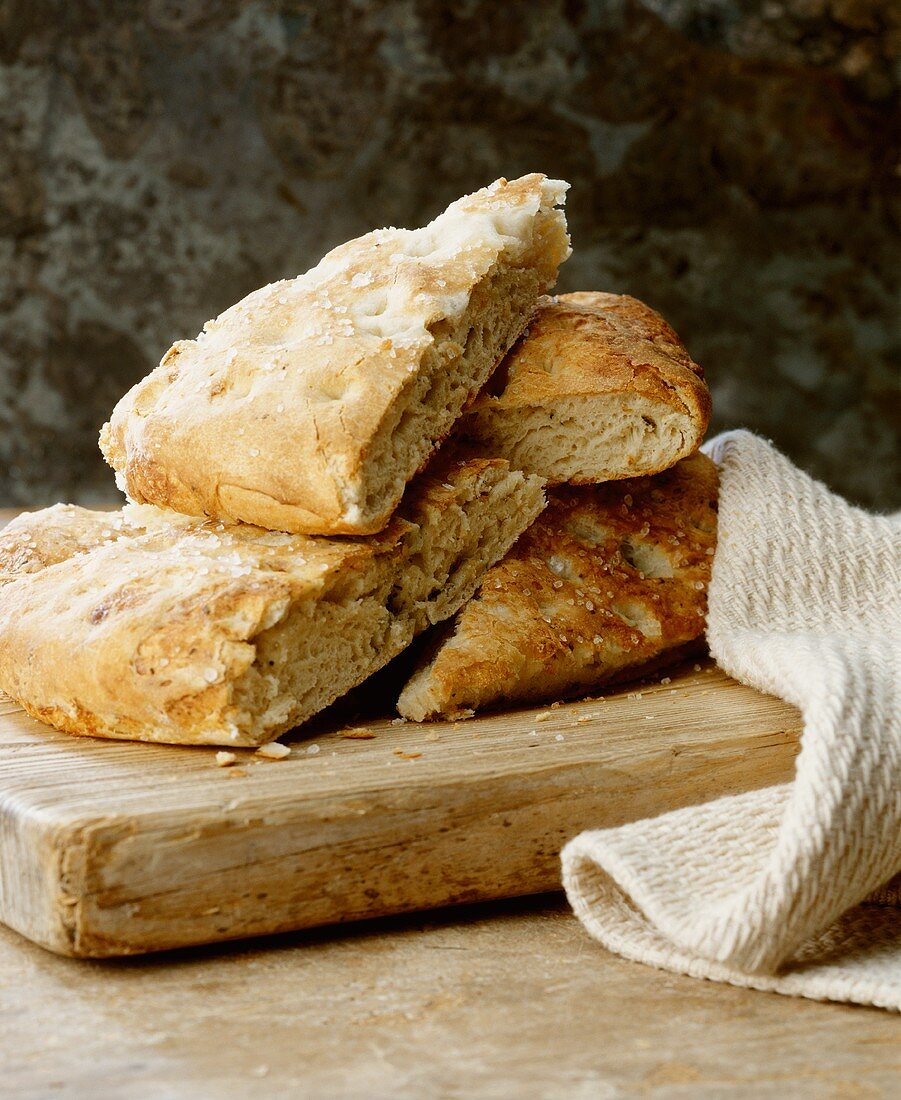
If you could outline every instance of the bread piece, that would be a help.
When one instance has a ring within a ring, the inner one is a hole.
[[[382,229],[336,248],[307,274],[260,289],[207,324],[197,340],[175,343],[155,370],[120,401],[101,435],[101,449],[131,500],[298,533],[374,533],[384,528],[410,481],[524,328],[540,294],[555,282],[558,265],[570,254],[565,218],[560,209],[568,184],[535,174],[507,183],[504,179],[456,202],[424,229]]]
[[[384,533],[362,540],[307,537],[185,517],[153,507],[132,505],[114,514],[61,505],[19,518],[0,534],[0,686],[37,718],[71,733],[184,744],[259,745],[304,721],[401,652],[418,631],[454,613],[474,591],[485,568],[501,557],[544,505],[541,480],[509,469],[507,462],[457,458],[444,452],[412,485],[398,513]]]
[[[549,483],[592,483],[660,472],[695,451],[703,440],[712,406],[701,368],[693,362],[673,330],[655,311],[632,297],[595,292],[568,294],[542,300],[531,324],[459,425],[460,432],[482,442],[487,452],[508,458],[514,466],[546,477]]]
[[[451,634],[406,684],[397,706],[402,716],[417,720],[475,710],[503,703],[551,700],[592,689],[672,654],[683,655],[685,645],[703,635],[706,596],[716,535],[716,467],[705,455],[697,454],[658,476],[583,487],[562,487],[551,491],[548,508],[514,546],[505,559],[486,573],[477,596],[456,616]]]

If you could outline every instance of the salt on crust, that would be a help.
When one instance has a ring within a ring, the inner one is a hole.
[[[483,571],[503,554],[544,505],[541,480],[510,469],[506,462],[459,455],[445,446],[426,474],[417,477],[399,512],[384,533],[359,539],[302,536],[213,520],[206,521],[143,505],[130,505],[115,514],[62,505],[19,517],[0,533],[0,687],[35,717],[74,734],[185,744],[258,745],[301,723],[372,673],[407,646],[416,633],[454,613],[473,592]]]
[[[399,713],[412,721],[464,713],[499,704],[558,699],[648,670],[650,662],[672,661],[703,634],[712,549],[716,541],[717,467],[700,452],[658,475],[587,486],[566,486],[550,491],[548,508],[517,542],[505,558],[485,574],[478,595],[459,612],[446,639],[434,647],[403,689],[398,704]]]
[[[207,324],[196,340],[176,342],[154,371],[120,401],[101,433],[101,448],[132,501],[167,506],[188,514],[217,516],[300,533],[372,533],[385,527],[406,486],[525,326],[538,295],[554,283],[558,266],[571,252],[561,205],[569,185],[534,174],[508,183],[505,179],[461,199],[421,230],[383,229],[337,247],[305,275],[263,286]]]

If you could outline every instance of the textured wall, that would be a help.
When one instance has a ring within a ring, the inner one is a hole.
[[[575,248],[560,287],[627,290],[658,306],[678,328],[713,382],[717,427],[744,424],[767,433],[799,461],[854,499],[883,507],[897,505],[898,459],[897,267],[898,239],[890,205],[896,183],[897,103],[890,64],[899,39],[889,0],[635,0],[327,2],[1,0],[0,25],[0,503],[110,496],[112,479],[96,453],[96,431],[119,394],[154,365],[173,339],[194,335],[204,320],[259,284],[304,270],[332,245],[377,225],[418,225],[459,194],[504,175],[539,169],[573,181],[569,210]]]

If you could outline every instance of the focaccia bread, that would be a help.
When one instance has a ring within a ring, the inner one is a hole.
[[[660,472],[698,449],[710,419],[711,401],[701,368],[694,363],[670,326],[652,309],[632,297],[596,292],[584,292],[543,299],[529,327],[460,422],[459,432],[483,443],[486,452],[508,458],[514,466],[543,476],[551,483],[593,483]]]
[[[450,634],[404,687],[397,707],[403,716],[416,720],[469,712],[502,703],[553,700],[589,690],[660,661],[667,653],[683,655],[687,644],[702,636],[705,624],[706,596],[716,538],[717,468],[700,452],[658,476],[580,487],[565,486],[552,490],[548,507],[502,561],[486,573],[476,597],[455,617]]]
[[[307,274],[261,288],[207,324],[196,340],[175,343],[154,371],[121,400],[101,434],[100,447],[130,499],[190,514],[237,520],[296,533],[373,533],[384,529],[405,489],[524,328],[540,294],[555,283],[558,266],[570,253],[562,204],[568,185],[535,173],[510,182],[503,180],[457,201],[424,229],[381,229],[336,248]]]
[[[416,633],[454,613],[472,595],[484,570],[501,557],[545,504],[540,479],[511,470],[506,462],[462,457],[443,452],[413,484],[387,530],[365,539],[309,537],[186,517],[151,506],[131,505],[114,514],[61,505],[15,519],[0,535],[0,686],[33,716],[71,733],[182,744],[258,745],[304,721],[404,650]]]

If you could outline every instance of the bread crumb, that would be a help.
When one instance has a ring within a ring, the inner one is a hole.
[[[411,760],[417,759],[422,756],[422,752],[415,752],[409,753],[399,749],[394,751],[394,754],[404,759]]]
[[[536,723],[548,721],[552,716],[550,711],[544,711],[534,716],[534,720]]]
[[[436,742],[441,738],[437,731],[431,730],[425,734],[425,739],[430,742]]]
[[[235,764],[237,757],[235,753],[227,751],[217,751],[215,755],[215,761],[218,767],[227,767]]]
[[[555,735],[555,741],[559,742],[563,742],[565,739],[564,735],[561,733],[559,733]]]
[[[278,742],[272,742],[257,749],[255,755],[261,756],[267,759],[280,760],[289,756],[291,751],[289,747]]]
[[[352,728],[340,731],[340,735],[346,739],[356,739],[363,740],[374,739],[376,735],[371,729],[365,728]]]
[[[667,685],[672,682],[671,677],[668,676],[661,678],[660,683],[662,685]]]
[[[701,665],[697,663],[693,666],[693,671],[698,672],[702,671],[701,670]]]

